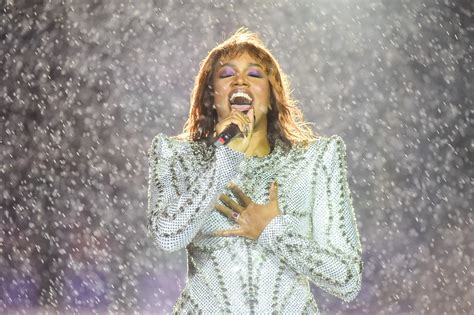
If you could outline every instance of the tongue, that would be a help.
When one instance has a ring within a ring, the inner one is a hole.
[[[238,111],[241,111],[242,112],[250,110],[252,106],[250,105],[232,104],[234,105],[231,105],[232,108]]]
[[[252,101],[245,97],[241,96],[232,96],[230,100],[230,103],[233,104],[238,104],[242,105],[244,104],[251,105]]]

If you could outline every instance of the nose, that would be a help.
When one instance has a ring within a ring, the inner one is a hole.
[[[246,79],[245,73],[241,72],[235,75],[234,85],[248,85],[248,84],[247,77]]]

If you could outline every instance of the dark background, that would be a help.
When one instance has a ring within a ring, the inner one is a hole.
[[[153,136],[160,131],[172,136],[181,130],[189,109],[190,92],[201,61],[212,47],[243,25],[260,34],[292,81],[293,94],[317,133],[325,135],[339,134],[346,143],[350,185],[362,240],[365,265],[362,289],[355,301],[346,304],[315,287],[313,291],[323,314],[463,314],[472,311],[474,298],[472,260],[474,250],[472,194],[473,101],[473,3],[468,0],[394,0],[247,1],[25,1],[2,1],[0,24],[0,234],[0,312],[58,312],[168,313],[185,283],[185,252],[168,253],[157,250],[145,233],[148,167],[146,152]]]

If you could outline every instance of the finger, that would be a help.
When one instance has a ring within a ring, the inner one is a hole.
[[[214,207],[225,215],[230,218],[232,218],[232,216],[233,210],[221,204],[217,203],[214,206]]]
[[[226,230],[219,230],[214,232],[213,235],[216,236],[244,236],[244,230],[240,228],[236,229]]]
[[[248,126],[249,122],[247,121],[248,117],[246,117],[240,112],[234,110],[230,115],[225,118],[224,118],[216,124],[216,129],[217,133],[221,132],[232,123],[236,124],[239,128],[241,132],[244,130],[246,126]]]
[[[239,224],[245,223],[244,222],[240,216],[239,212],[231,210],[231,209],[223,205],[219,204],[215,204],[214,207],[218,210],[220,211],[231,220]],[[234,218],[234,215],[237,214],[237,218]]]
[[[254,112],[252,107],[246,114],[242,113],[243,117],[245,118],[246,126],[248,131],[247,136],[251,133],[252,133],[254,126]]]
[[[233,200],[233,199],[228,196],[224,194],[219,195],[219,199],[229,206],[231,209],[240,213],[243,212],[244,208],[239,204]]]
[[[249,123],[253,124],[252,125],[252,127],[255,121],[255,118],[253,106],[247,113],[246,117],[249,119]]]
[[[234,115],[247,121],[250,121],[250,119],[248,115],[247,115],[250,110],[249,110],[246,115],[244,112],[237,110],[233,108],[231,110],[231,115]]]
[[[244,207],[246,207],[252,202],[251,198],[246,195],[237,185],[233,183],[229,183],[228,186],[229,189],[234,193],[236,197],[240,200]]]
[[[249,124],[241,117],[233,117],[230,121],[238,126],[240,132],[239,137],[246,137],[249,131]]]
[[[253,132],[255,125],[255,116],[253,106],[248,112],[246,117],[250,118],[249,119],[249,130],[248,135],[254,134],[253,133]]]
[[[243,114],[243,113],[238,111],[234,113],[239,120],[239,124],[238,125],[243,137],[248,137],[248,135],[252,128],[252,125],[250,120],[248,116]]]
[[[231,115],[229,116],[235,117],[241,120],[243,124],[248,125],[249,125],[253,122],[252,121],[250,117],[249,112],[253,112],[252,108],[251,110],[250,110],[246,113],[233,109],[231,111]],[[253,114],[251,115],[253,116]]]
[[[234,109],[233,110],[232,108],[230,117],[234,117],[240,121],[244,124],[249,124],[250,122],[250,118],[242,112]]]
[[[278,184],[276,180],[275,179],[270,188],[269,194],[269,197],[270,201],[273,201],[278,199]]]

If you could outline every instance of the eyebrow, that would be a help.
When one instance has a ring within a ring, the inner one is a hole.
[[[225,66],[230,66],[234,68],[236,67],[236,65],[232,63],[224,63],[226,64],[222,64],[219,68],[221,68]],[[255,66],[261,68],[263,71],[263,67],[259,64],[253,63],[249,63],[247,67],[247,68],[253,66]]]

